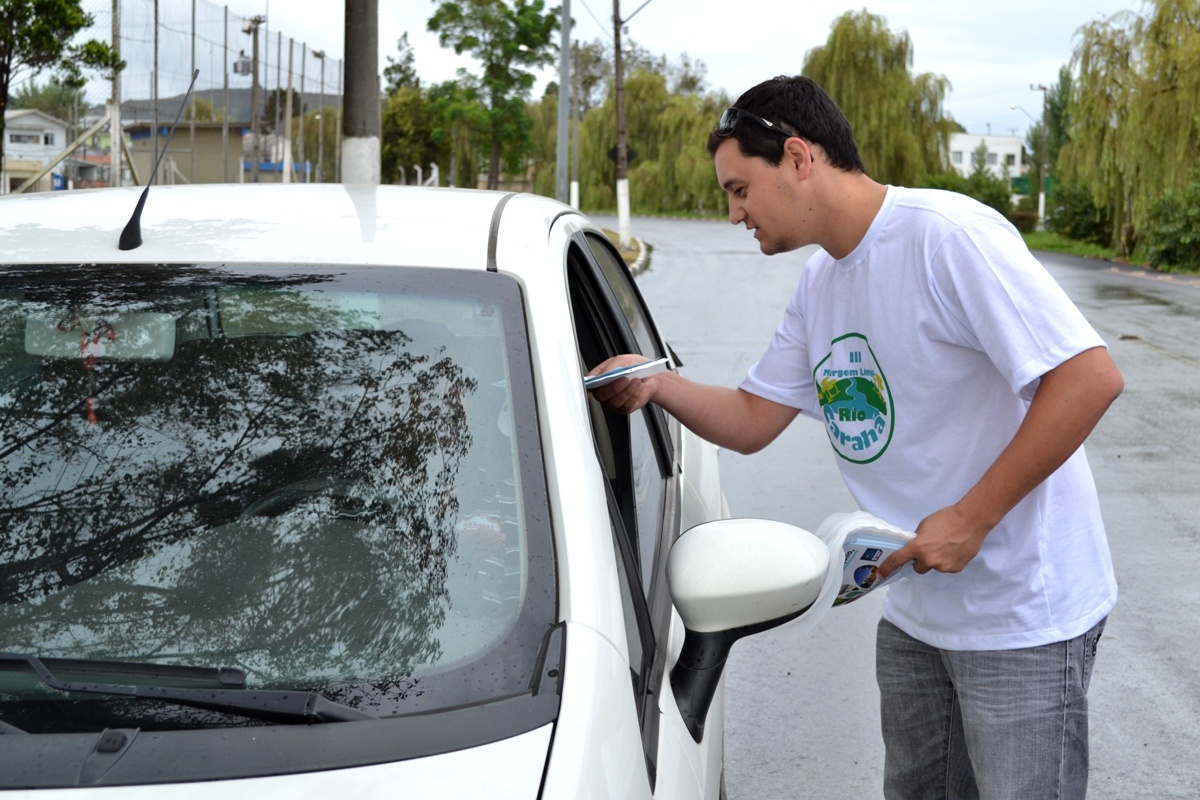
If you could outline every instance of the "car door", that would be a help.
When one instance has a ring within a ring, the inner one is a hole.
[[[598,453],[605,475],[625,612],[635,703],[641,730],[648,777],[656,797],[702,797],[693,758],[678,750],[696,745],[663,735],[661,705],[675,712],[672,698],[662,705],[662,693],[667,690],[668,640],[673,613],[665,575],[667,552],[681,532],[681,462],[679,424],[660,408],[653,405],[627,416],[610,411],[590,400],[591,420]],[[580,356],[588,370],[612,355],[635,352],[651,359],[669,354],[626,265],[607,241],[594,233],[584,232],[575,236],[568,253],[568,282]]]

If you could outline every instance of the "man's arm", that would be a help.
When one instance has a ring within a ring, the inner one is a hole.
[[[918,525],[916,538],[885,560],[878,571],[881,579],[912,559],[916,572],[960,572],[978,552],[986,536],[1016,504],[1064,463],[1079,448],[1123,388],[1123,378],[1105,348],[1099,347],[1083,351],[1042,376],[1025,418],[1014,437],[983,476],[957,503],[931,514]]]
[[[650,402],[661,406],[697,435],[720,446],[743,453],[756,452],[774,440],[799,413],[797,409],[775,403],[742,390],[702,384],[686,379],[673,371],[647,378],[624,378],[592,391],[592,395],[609,407],[626,414],[633,413]],[[592,369],[591,375],[644,361],[641,356],[617,356]]]

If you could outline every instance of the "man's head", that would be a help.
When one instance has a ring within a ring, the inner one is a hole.
[[[728,138],[735,138],[741,153],[748,157],[759,157],[776,167],[781,161],[787,136],[797,136],[820,148],[832,167],[849,172],[865,173],[850,126],[844,114],[823,89],[809,78],[802,76],[780,76],[759,84],[741,95],[736,102],[733,113],[727,112],[722,119],[731,124],[723,127],[719,124],[709,135],[706,148],[711,157]],[[737,115],[736,110],[749,113]]]

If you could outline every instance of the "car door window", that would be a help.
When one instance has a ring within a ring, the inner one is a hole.
[[[650,776],[653,783],[658,738],[657,687],[661,682],[661,660],[651,609],[659,606],[650,599],[666,591],[661,578],[660,552],[663,539],[661,528],[668,497],[672,497],[670,439],[662,435],[661,410],[650,407],[628,415],[610,411],[589,397],[589,407],[598,457],[606,478],[619,569],[633,686]],[[612,289],[582,248],[572,245],[568,255],[568,280],[579,353],[585,368],[590,369],[607,358],[636,349],[626,317],[617,307]]]
[[[642,298],[625,263],[606,240],[592,233],[585,233],[584,239],[614,295],[627,324],[637,344],[636,352],[651,358],[665,356]]]

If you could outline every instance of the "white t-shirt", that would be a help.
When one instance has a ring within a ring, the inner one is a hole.
[[[967,197],[949,192],[888,187],[884,204],[858,247],[840,262],[821,250],[809,260],[767,352],[750,370],[740,388],[799,410],[825,424],[844,479],[860,508],[910,531],[926,516],[958,501],[980,478],[1016,433],[1042,374],[1103,341],[1028,250],[1016,230],[995,211]],[[1086,632],[1115,606],[1117,590],[1094,484],[1083,448],[1024,499],[987,536],[979,553],[961,573],[914,575],[891,586],[882,615],[910,635],[935,647],[958,650],[1015,649],[1065,640]]]

